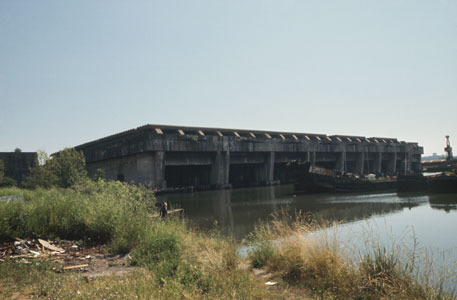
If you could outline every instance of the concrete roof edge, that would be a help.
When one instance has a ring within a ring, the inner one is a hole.
[[[91,141],[75,146],[73,147],[76,149],[94,145],[98,143],[107,141],[115,139],[133,133],[143,131],[153,131],[157,128],[165,130],[178,130],[180,129],[184,131],[189,130],[193,131],[214,132],[220,131],[221,132],[236,132],[246,134],[250,134],[251,132],[257,135],[261,134],[286,135],[306,136],[313,137],[317,136],[322,137],[342,137],[347,138],[345,137],[353,138],[358,139],[356,138],[367,139],[363,136],[337,135],[331,135],[310,133],[298,132],[273,131],[265,130],[238,129],[230,128],[205,127],[187,126],[171,125],[157,124],[147,124],[131,129],[127,130]],[[369,140],[374,138],[378,139],[393,140],[400,142],[395,138],[390,138],[370,137]],[[417,143],[407,143],[410,144],[419,144]]]

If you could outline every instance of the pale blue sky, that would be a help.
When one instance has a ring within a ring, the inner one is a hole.
[[[405,0],[313,0],[172,1],[34,1],[0,0],[0,151],[10,151],[19,146],[24,152],[40,149],[52,152],[149,123],[159,124],[235,128],[351,135],[394,137],[402,140],[419,142],[425,149],[425,154],[443,153],[444,135],[451,134],[451,143],[457,148],[457,1]]]

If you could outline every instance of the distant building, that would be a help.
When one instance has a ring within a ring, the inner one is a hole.
[[[37,159],[37,152],[0,152],[0,160],[2,160],[5,166],[5,172],[4,176],[12,178],[18,183],[22,182],[30,172],[31,167],[35,166]]]
[[[445,159],[447,157],[444,155],[438,155],[437,153],[433,153],[433,155],[431,156],[422,156],[422,161],[432,161]]]

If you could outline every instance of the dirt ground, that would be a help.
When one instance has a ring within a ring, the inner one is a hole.
[[[94,278],[99,276],[127,274],[133,270],[129,262],[129,256],[113,255],[109,253],[108,246],[104,245],[92,246],[81,245],[74,241],[65,241],[55,242],[49,241],[41,242],[38,240],[25,241],[18,238],[16,242],[4,243],[0,244],[0,263],[8,259],[12,259],[20,263],[28,264],[39,259],[47,259],[57,264],[55,272],[78,272],[82,273],[89,278]]]
[[[110,254],[108,245],[101,245],[93,246],[81,245],[74,241],[46,241],[43,243],[51,248],[46,248],[41,242],[36,240],[28,241],[17,239],[19,241],[0,244],[0,263],[12,259],[18,263],[30,264],[35,263],[40,259],[52,261],[55,265],[54,270],[57,274],[77,273],[89,280],[104,276],[116,275],[121,276],[126,275],[133,271],[137,268],[130,266],[130,259],[129,255],[122,256]],[[282,280],[280,274],[273,273],[263,269],[252,268],[247,259],[241,259],[239,266],[241,268],[250,271],[258,280],[270,288],[279,291],[290,299],[312,299],[304,290],[289,285]],[[13,299],[29,299],[35,295],[33,289],[23,289],[9,294],[8,298]]]

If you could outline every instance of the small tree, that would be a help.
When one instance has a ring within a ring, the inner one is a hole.
[[[56,175],[52,171],[50,159],[46,152],[42,150],[38,150],[37,157],[37,161],[35,164],[35,166],[30,169],[30,174],[26,180],[24,184],[26,187],[33,188],[39,187],[48,188],[54,186],[57,180]]]
[[[50,160],[52,172],[57,178],[56,184],[61,187],[67,188],[72,186],[79,182],[87,179],[87,172],[85,166],[85,159],[83,153],[77,151],[73,148],[66,148],[59,152]]]
[[[87,172],[85,168],[85,160],[82,152],[78,152],[72,148],[66,148],[59,152],[54,156],[50,158],[47,155],[44,151],[38,151],[38,163],[31,170],[31,175],[28,180],[26,185],[29,187],[39,187],[49,188],[56,185],[65,188],[71,187],[87,178]]]
[[[23,151],[19,148],[15,148],[14,152],[17,153],[19,153]]]

